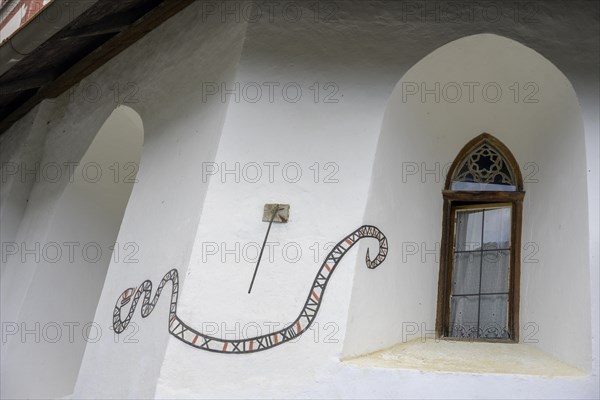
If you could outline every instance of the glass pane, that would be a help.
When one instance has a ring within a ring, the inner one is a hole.
[[[483,293],[495,293],[508,292],[509,286],[509,268],[510,250],[492,250],[483,252],[481,291]]]
[[[479,290],[481,263],[481,253],[478,251],[474,252],[455,253],[452,280],[452,295],[467,294],[478,294]]]
[[[490,338],[509,338],[508,333],[508,295],[481,295],[480,324],[480,333],[481,337]]]
[[[484,215],[484,230],[483,235],[484,249],[506,249],[510,247],[511,210],[511,207],[501,207],[503,208],[486,209]]]
[[[478,296],[472,296],[470,297],[452,297],[450,311],[450,320],[449,333],[451,337],[472,338],[478,337],[477,331],[478,319]]]
[[[516,186],[512,185],[500,184],[493,184],[473,182],[452,181],[451,186],[451,190],[456,191],[516,191]]]
[[[509,338],[508,329],[508,292],[510,288],[511,226],[511,206],[497,205],[483,205],[479,208],[459,208],[455,210],[455,229],[450,308],[449,335],[453,337],[468,338]]]
[[[483,218],[483,210],[460,210],[456,212],[455,233],[455,251],[466,251],[479,249],[481,246],[481,237]]]

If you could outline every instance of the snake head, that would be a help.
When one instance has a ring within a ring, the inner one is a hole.
[[[126,290],[121,294],[121,307],[127,304],[131,299],[135,293],[137,289],[138,288],[133,287]]]
[[[367,268],[374,269],[378,267],[385,259],[387,255],[388,250],[387,239],[383,236],[379,241],[379,250],[377,256],[373,259],[370,258],[370,253],[368,248],[367,248],[365,260]]]
[[[366,264],[369,269],[373,269],[376,268],[377,264],[376,266],[372,260],[371,260],[370,256],[369,249],[367,248],[365,260]]]

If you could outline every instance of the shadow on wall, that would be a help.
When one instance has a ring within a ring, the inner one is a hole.
[[[515,41],[491,34],[480,34],[459,39],[436,50],[412,67],[397,84],[391,96],[385,113],[373,170],[365,223],[376,224],[389,236],[389,267],[379,274],[366,274],[361,267],[356,269],[343,356],[349,357],[374,351],[405,341],[433,335],[435,330],[442,216],[442,192],[446,171],[461,148],[470,140],[484,132],[489,132],[503,142],[513,153],[523,173],[525,194],[521,250],[520,337],[557,358],[585,370],[591,367],[591,330],[589,245],[586,164],[583,122],[576,95],[569,81],[552,63],[535,51]]]
[[[40,261],[20,313],[20,321],[30,329],[39,325],[39,333],[9,347],[10,370],[3,371],[2,397],[62,397],[72,393],[86,345],[93,342],[100,329],[106,333],[108,327],[98,327],[92,324],[110,260],[121,261],[135,251],[135,244],[115,244],[126,207],[135,181],[142,150],[144,132],[141,117],[129,107],[121,106],[112,112],[99,131],[83,157],[74,169],[73,174],[61,197],[41,251]]]

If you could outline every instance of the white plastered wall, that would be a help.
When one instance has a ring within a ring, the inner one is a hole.
[[[53,108],[53,104],[45,102],[35,108],[26,116],[17,122],[11,131],[1,137],[0,141],[2,162],[1,167],[0,204],[0,215],[2,222],[0,229],[0,236],[3,242],[14,242],[27,205],[27,201],[32,188],[36,180],[35,165],[41,161],[46,130],[46,118]],[[2,258],[1,267],[1,273],[3,276],[6,269],[7,259]],[[21,167],[28,166],[31,173]]]
[[[186,266],[207,186],[198,173],[200,162],[214,158],[227,106],[227,102],[203,101],[201,82],[227,82],[230,78],[239,58],[245,23],[220,24],[217,17],[200,21],[201,4],[197,2],[166,22],[57,99],[49,101],[56,106],[49,118],[45,119],[45,144],[41,164],[71,162],[79,162],[97,132],[116,106],[115,87],[120,89],[118,100],[128,105],[140,115],[144,126],[144,145],[137,177],[117,239],[117,243],[134,243],[137,249],[133,263],[114,262],[110,265],[94,320],[102,330],[101,338],[87,344],[74,394],[76,398],[105,396],[145,398],[152,396],[158,374],[167,336],[165,321],[158,318],[135,335],[135,343],[116,342],[111,329],[113,304],[125,287],[138,285],[146,278],[160,278],[169,267]],[[33,185],[22,221],[19,226],[16,242],[43,243],[53,237],[51,222],[68,181],[68,177],[56,183],[41,182]],[[28,302],[43,302],[43,298],[35,299],[35,292],[29,292],[39,264],[28,263],[7,269],[2,282],[2,322],[19,322],[22,306]],[[43,385],[21,385],[9,393],[13,397],[47,397],[49,392]],[[6,373],[17,360],[3,357],[2,375],[4,397]],[[5,135],[20,134],[23,127],[16,123]],[[83,341],[81,331],[76,331],[76,340]],[[12,345],[10,341],[2,345],[5,352]],[[72,393],[53,393],[64,397]],[[82,325],[92,321],[77,321]]]
[[[371,63],[357,59],[345,49],[333,45],[346,37],[329,25],[316,23],[310,18],[302,18],[296,26],[304,35],[288,29],[281,17],[270,23],[265,15],[261,22],[249,23],[240,64],[234,81],[239,84],[238,99],[228,94],[230,104],[215,162],[218,170],[212,175],[188,271],[179,301],[178,314],[189,325],[201,331],[228,338],[254,336],[293,321],[300,312],[316,273],[330,248],[330,242],[335,243],[360,226],[384,100],[375,96],[381,86],[371,86],[360,73]],[[156,393],[158,397],[237,396],[262,397],[307,396],[312,383],[334,372],[340,355],[356,249],[352,249],[340,263],[327,288],[326,299],[314,327],[297,340],[269,351],[241,356],[216,354],[192,349],[171,336]],[[265,251],[251,294],[247,293],[256,263],[256,245],[261,246],[268,224],[261,221],[264,203],[290,203],[290,221],[286,224],[274,224],[269,235],[271,247]],[[249,89],[255,83],[262,87],[262,96],[253,103],[255,92]],[[358,61],[358,70],[338,68],[344,59],[350,64]],[[283,92],[286,85],[302,88],[302,95],[298,97],[294,88],[290,88],[287,101]],[[324,31],[333,34],[324,42],[315,46]],[[253,163],[260,165],[260,179],[255,179],[255,168],[247,167]],[[334,87],[324,88],[327,83],[335,84],[338,92],[325,102],[326,97],[334,92]],[[372,255],[377,253],[377,241],[370,241]],[[268,83],[274,84],[272,102],[269,97]],[[164,314],[154,311],[151,318],[164,318]],[[326,393],[320,385],[314,393]],[[249,88],[246,97],[243,88]]]
[[[394,266],[377,275],[368,275],[357,267],[344,354],[350,355],[368,352],[405,340],[433,334],[435,321],[442,212],[442,189],[448,164],[468,141],[483,132],[491,133],[511,149],[522,169],[526,192],[523,213],[521,287],[521,340],[535,345],[557,358],[587,371],[591,371],[591,301],[589,289],[588,212],[584,133],[580,108],[573,88],[559,70],[537,53],[514,41],[493,35],[477,35],[454,41],[433,52],[408,71],[397,85],[390,99],[383,122],[365,220],[378,225],[387,233],[391,250],[387,262]],[[534,84],[527,93],[537,92],[527,99],[522,92],[517,99],[509,88],[516,83],[523,89],[528,82]],[[503,89],[503,95],[496,100],[495,88],[491,88],[487,99],[481,89],[490,82]],[[443,86],[456,83],[464,89],[463,96],[456,102],[457,90],[443,92]],[[422,95],[423,82],[429,90],[437,83],[441,86],[438,99],[433,93]],[[477,82],[471,103],[464,82]]]
[[[106,94],[116,82],[139,84],[139,104],[131,105],[142,117],[147,134],[140,172],[124,220],[118,242],[137,241],[145,254],[140,265],[109,270],[107,293],[101,299],[96,318],[107,326],[117,296],[127,287],[136,286],[149,277],[156,284],[169,268],[179,267],[182,282],[188,277],[185,270],[194,246],[189,277],[198,274],[216,284],[219,266],[214,257],[206,268],[197,264],[201,259],[199,247],[206,232],[210,241],[260,241],[267,225],[259,221],[260,208],[271,189],[251,187],[259,196],[244,194],[234,208],[206,205],[215,214],[197,226],[207,187],[201,176],[201,163],[214,161],[222,120],[226,119],[223,149],[219,149],[219,160],[253,159],[235,148],[238,139],[250,153],[267,143],[275,143],[278,150],[283,148],[275,134],[292,129],[306,136],[306,141],[286,135],[297,151],[286,150],[285,157],[260,149],[263,158],[286,162],[302,152],[304,161],[317,146],[321,161],[349,160],[343,152],[354,154],[349,172],[340,168],[347,197],[338,195],[339,184],[333,189],[304,186],[301,194],[291,199],[294,222],[271,233],[275,239],[297,237],[305,243],[334,241],[362,222],[363,211],[356,212],[347,204],[364,209],[382,116],[393,88],[405,71],[430,52],[454,39],[480,32],[494,32],[517,39],[549,58],[570,78],[580,97],[585,118],[590,190],[590,219],[597,221],[598,177],[598,112],[597,31],[584,24],[572,29],[590,11],[567,4],[546,8],[545,2],[532,24],[505,18],[491,23],[481,19],[480,9],[474,21],[465,22],[424,20],[417,11],[406,16],[404,2],[337,1],[332,21],[315,21],[308,7],[299,22],[269,21],[266,13],[259,23],[234,24],[231,15],[221,25],[218,13],[207,24],[197,2],[116,58],[91,77],[92,82],[102,83]],[[481,397],[483,393],[495,397],[597,397],[597,316],[593,325],[595,377],[583,379],[551,379],[516,376],[441,374],[353,367],[339,363],[343,342],[312,345],[313,337],[305,336],[297,343],[252,356],[233,357],[202,353],[173,340],[163,362],[163,348],[167,339],[166,302],[163,298],[150,317],[142,320],[138,311],[133,321],[141,326],[135,344],[113,344],[113,334],[86,355],[75,397],[257,397]],[[193,99],[202,95],[198,84],[204,81],[219,83],[226,80],[300,81],[305,89],[316,81],[338,83],[343,107],[337,104],[256,106],[238,105],[225,119],[225,106],[218,98],[206,105]],[[58,108],[48,129],[51,154],[70,160],[82,154],[114,107],[112,100],[86,105],[79,100],[77,106]],[[242,276],[224,284],[237,287],[235,291],[222,291],[217,299],[195,292],[203,284],[193,280],[189,292],[184,282],[180,307],[185,317],[201,312],[191,323],[232,321],[240,310],[218,305],[232,293],[243,296],[251,266],[245,266]],[[256,307],[248,317],[287,319],[296,313],[298,296],[303,299],[309,278],[317,266],[308,252],[307,264],[276,273],[282,288],[268,289],[278,304],[267,310]],[[337,339],[344,338],[356,254],[362,261],[365,249],[354,249],[339,267],[317,323],[340,322]],[[61,191],[39,184],[32,195],[23,227],[30,233],[44,230],[45,212]],[[597,253],[598,226],[590,223],[592,260],[592,306],[598,316]],[[316,188],[318,200],[331,193],[333,200],[297,209],[298,201],[311,199]],[[307,209],[317,225],[297,234],[286,231],[306,222]],[[239,192],[216,185],[223,193],[208,194],[214,201]],[[316,110],[318,136],[294,124],[311,125]],[[274,201],[290,199],[280,179]],[[327,136],[332,128],[343,146],[333,148]],[[265,274],[260,270],[257,285],[266,285],[274,275]],[[237,77],[232,74],[244,39],[244,49]],[[369,277],[394,266],[385,263]],[[330,145],[324,157],[320,145]],[[235,224],[233,229],[218,226],[225,223]],[[20,286],[20,279],[11,279],[10,284]],[[246,218],[239,233],[239,217]],[[338,124],[348,133],[340,136]],[[248,132],[259,136],[249,141]],[[300,272],[305,265],[314,270]],[[221,273],[232,276],[230,268]],[[26,123],[31,114],[17,123]],[[16,124],[11,131],[24,129]]]
[[[138,165],[143,143],[143,130],[141,118],[130,108],[122,106],[116,109],[102,126],[70,177],[70,181],[60,198],[51,222],[46,240],[38,245],[39,254],[25,254],[23,250],[7,255],[9,271],[16,268],[24,261],[36,263],[36,269],[19,314],[18,330],[28,329],[31,333],[23,337],[21,332],[11,336],[6,356],[11,365],[3,371],[3,393],[7,396],[36,396],[43,395],[62,396],[73,391],[86,344],[85,340],[68,339],[68,323],[76,323],[83,329],[82,325],[93,321],[94,315],[121,222],[135,179],[135,168],[129,180],[112,174],[110,168],[127,164]],[[40,180],[48,181],[58,177],[57,169],[47,168],[41,174]],[[36,385],[28,385],[31,375],[37,376]],[[98,332],[90,326],[90,337],[94,338]],[[28,249],[37,248],[29,244]]]
[[[236,80],[242,85],[249,82],[298,82],[305,88],[316,81],[337,83],[344,95],[342,105],[297,103],[293,105],[278,98],[273,104],[253,103],[243,99],[230,105],[216,161],[218,167],[233,170],[236,162],[242,166],[251,162],[278,161],[282,164],[296,160],[305,168],[315,161],[336,161],[343,172],[360,170],[342,181],[332,190],[302,181],[293,185],[277,176],[275,183],[248,183],[240,172],[241,181],[235,182],[236,171],[225,175],[219,170],[212,178],[187,277],[180,298],[178,312],[182,319],[200,331],[230,338],[256,335],[255,323],[265,330],[270,322],[285,323],[296,316],[321,259],[316,262],[305,248],[316,241],[320,243],[337,240],[355,226],[353,205],[361,202],[369,207],[361,193],[368,187],[363,168],[369,168],[385,105],[407,57],[417,61],[424,51],[389,26],[373,24],[371,18],[379,12],[370,10],[358,18],[352,3],[349,18],[330,25],[301,21],[292,25],[281,21],[250,23]],[[349,367],[338,362],[344,354],[361,353],[395,343],[394,336],[372,321],[387,319],[396,306],[387,302],[367,301],[357,304],[367,296],[379,298],[393,292],[397,284],[389,276],[402,273],[402,266],[388,261],[374,271],[367,271],[363,264],[366,242],[359,250],[353,249],[341,263],[329,288],[316,323],[340,322],[338,339],[348,335],[349,348],[342,350],[342,342],[330,343],[316,342],[311,331],[297,341],[266,352],[237,356],[202,352],[171,338],[156,391],[158,397],[176,398],[249,396],[294,397],[319,396],[415,397],[424,396],[467,396],[492,387],[496,396],[530,392],[540,396],[559,393],[575,397],[590,392],[591,381],[555,380],[550,383],[540,378],[507,376],[482,378],[474,375],[449,375],[412,373],[404,371]],[[305,250],[304,257],[296,264],[286,263],[280,252],[273,264],[263,260],[252,295],[245,294],[255,265],[234,247],[262,241],[266,225],[260,221],[262,205],[268,202],[288,202],[292,204],[290,221],[287,226],[275,225],[269,239],[282,245],[294,240]],[[365,278],[369,286],[355,302],[348,303],[348,269],[355,274],[354,281]],[[376,223],[387,235],[392,215],[375,220],[364,218],[363,223]],[[448,41],[441,27],[432,27],[440,36],[424,43],[429,46],[441,45]],[[420,200],[419,207],[438,207],[439,189],[435,189],[435,199]],[[347,41],[359,27],[366,37],[355,41]],[[523,392],[511,388],[516,381],[526,382],[527,390]],[[439,241],[439,225],[430,223],[429,229],[435,230],[435,241]],[[217,255],[207,254],[207,246],[219,246]],[[573,95],[571,88],[563,77],[565,91]],[[329,118],[322,121],[320,113],[326,111]],[[429,302],[435,302],[435,292],[431,292]],[[447,161],[461,148],[461,142]],[[437,279],[432,266],[429,275]],[[385,189],[392,198],[390,185]],[[322,146],[329,151],[323,157]]]

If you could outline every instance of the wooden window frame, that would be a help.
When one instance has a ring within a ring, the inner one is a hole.
[[[443,194],[443,211],[440,267],[439,271],[436,328],[436,337],[441,338],[448,338],[454,340],[460,340],[494,342],[519,342],[520,265],[520,257],[523,201],[525,193],[523,189],[523,182],[518,163],[508,148],[501,142],[493,136],[487,133],[483,133],[470,141],[463,147],[454,160],[447,174]],[[498,203],[503,203],[511,206],[511,248],[509,266],[509,280],[508,321],[509,339],[475,338],[461,338],[449,336],[450,296],[452,287],[454,244],[454,229],[455,209],[460,206],[470,205],[483,207]],[[515,191],[457,191],[451,190],[452,180],[465,159],[470,153],[484,144],[485,142],[499,152],[508,165],[515,179]]]

